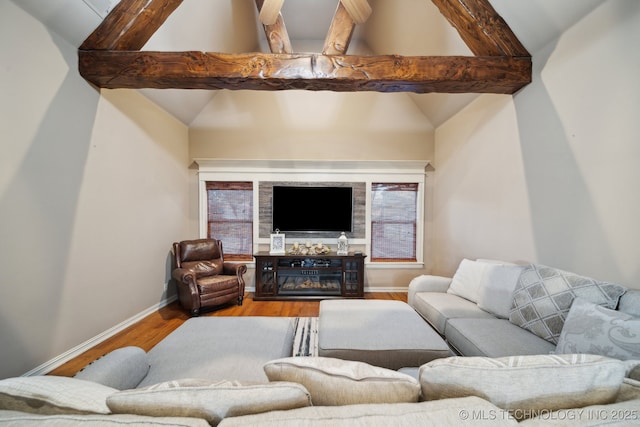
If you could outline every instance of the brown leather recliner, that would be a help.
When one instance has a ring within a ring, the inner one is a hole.
[[[173,271],[172,276],[177,282],[178,295],[181,306],[190,311],[191,316],[199,316],[201,308],[216,306],[236,301],[238,305],[242,305],[245,287],[243,275],[247,270],[246,264],[228,263],[224,262],[222,241],[214,239],[199,239],[177,242],[173,243],[173,247],[176,267]]]

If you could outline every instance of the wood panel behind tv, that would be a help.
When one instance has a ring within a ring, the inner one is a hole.
[[[268,238],[272,232],[272,204],[273,186],[280,186],[333,187],[351,187],[353,192],[353,231],[347,234],[349,238],[360,239],[365,239],[366,190],[366,182],[317,182],[261,181],[259,184],[259,238]],[[287,240],[293,238],[297,238],[301,241],[305,241],[308,239],[315,241],[328,238],[337,238],[340,233],[328,232],[319,232],[310,234],[306,233],[288,233],[286,235]],[[305,209],[325,209],[330,216],[331,212],[332,206],[300,206],[301,212]]]

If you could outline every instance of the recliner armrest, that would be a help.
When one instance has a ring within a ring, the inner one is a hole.
[[[194,271],[188,269],[180,268],[175,268],[172,273],[172,277],[179,282],[184,283],[195,283],[196,275]]]
[[[239,277],[239,278],[248,271],[247,270],[246,264],[242,264],[226,262],[223,265],[223,274],[230,275],[235,275]]]
[[[429,275],[420,275],[411,280],[408,290],[408,304],[412,306],[416,293],[423,292],[446,292],[450,285],[452,278],[448,277]]]

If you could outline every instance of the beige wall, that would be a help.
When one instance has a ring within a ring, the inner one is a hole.
[[[637,188],[640,172],[637,163],[640,158],[640,87],[637,76],[640,64],[636,43],[640,38],[640,7],[633,1],[604,2],[555,42],[534,54],[534,82],[511,99],[497,96],[483,96],[436,131],[434,230],[434,273],[452,274],[462,258],[493,258],[537,262],[640,289],[640,225],[640,196]]]
[[[275,92],[220,91],[190,126],[190,154],[192,158],[271,159],[342,159],[395,160],[418,159],[430,160],[433,155],[433,129],[415,104],[403,94],[313,92],[297,91]]]
[[[134,91],[111,91],[102,96],[78,75],[76,50],[13,3],[0,1],[0,49],[3,53],[3,64],[0,68],[0,116],[2,135],[0,163],[0,239],[3,248],[0,262],[0,378],[23,374],[162,301],[169,272],[168,259],[171,242],[186,235],[188,205],[187,188],[188,161],[187,128]]]
[[[190,126],[190,155],[194,158],[260,159],[385,160],[429,160],[433,157],[434,137],[433,128],[413,102],[404,94],[309,92],[299,91],[275,92],[221,91]],[[367,269],[365,286],[369,288],[406,288],[411,278],[428,270],[428,262],[424,269]],[[429,188],[425,195],[426,205],[430,203],[431,192]],[[425,228],[425,241],[428,246],[430,227]],[[250,276],[248,282],[251,287],[253,281]],[[192,198],[192,203],[197,204],[197,198]],[[250,269],[248,277],[254,273]]]

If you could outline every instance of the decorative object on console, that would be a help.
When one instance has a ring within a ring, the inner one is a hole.
[[[348,247],[349,247],[347,238],[345,232],[341,232],[341,234],[338,239],[337,248],[337,254],[340,255],[348,255]]]
[[[331,248],[321,242],[316,243],[318,244],[312,245],[310,241],[304,245],[300,245],[299,242],[295,242],[287,252],[287,254],[292,255],[320,255],[327,254],[331,252]]]
[[[281,234],[279,229],[275,229],[275,234],[270,234],[270,255],[285,255],[285,234],[283,233]]]

